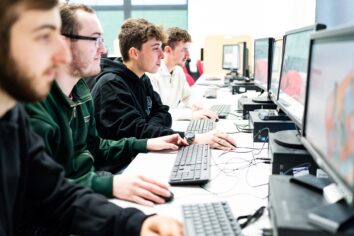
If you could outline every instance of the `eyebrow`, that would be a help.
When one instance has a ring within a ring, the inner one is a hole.
[[[49,24],[44,24],[46,25],[42,25],[33,29],[32,32],[35,32],[40,31],[44,29],[56,30],[57,28],[56,26]]]

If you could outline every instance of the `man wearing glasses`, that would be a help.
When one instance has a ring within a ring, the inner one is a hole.
[[[44,139],[47,152],[59,163],[64,166],[67,178],[73,182],[92,188],[96,192],[100,193],[110,198],[114,197],[131,201],[144,205],[151,206],[155,203],[165,203],[163,197],[168,198],[170,194],[168,185],[142,176],[111,175],[116,173],[130,163],[133,157],[140,152],[155,151],[170,149],[177,150],[178,146],[188,144],[177,134],[151,139],[124,138],[117,141],[101,139],[97,134],[92,97],[85,81],[81,78],[95,75],[100,72],[100,59],[105,50],[102,38],[102,29],[97,17],[92,9],[82,4],[64,4],[60,10],[62,21],[62,28],[61,32],[70,48],[73,59],[71,63],[61,68],[48,96],[43,102],[26,105],[27,111],[31,118],[31,124],[35,131]]]

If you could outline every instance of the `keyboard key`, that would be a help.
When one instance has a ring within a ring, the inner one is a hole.
[[[195,184],[199,185],[208,182],[210,178],[210,162],[211,154],[209,145],[205,144],[195,144],[197,145],[192,145],[181,148],[178,152],[176,158],[174,165],[171,171],[169,182],[172,185],[188,185]]]

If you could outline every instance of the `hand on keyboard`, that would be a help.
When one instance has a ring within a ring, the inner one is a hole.
[[[217,130],[214,130],[209,132],[201,134],[196,134],[195,141],[196,144],[208,144],[213,148],[224,150],[234,150],[236,146],[236,143],[234,139],[230,136],[222,132]]]
[[[184,229],[182,223],[170,217],[155,215],[148,217],[144,222],[141,229],[140,235],[143,236],[163,236],[167,235],[172,236],[183,236],[184,234]]]
[[[185,139],[181,138],[179,134],[172,134],[174,135],[163,136],[161,137],[148,139],[147,144],[147,150],[150,151],[170,150],[178,150],[179,146],[184,146],[188,145],[187,141]]]
[[[218,120],[219,118],[217,114],[218,113],[213,112],[209,110],[203,109],[195,111],[192,112],[192,119],[196,120],[201,119],[209,119]]]
[[[158,196],[170,197],[169,185],[162,183],[156,181],[142,176],[128,176],[123,174],[121,175],[115,175],[113,178],[113,196],[120,199],[126,200],[147,206],[152,206],[156,203],[161,204],[165,202],[163,198]]]

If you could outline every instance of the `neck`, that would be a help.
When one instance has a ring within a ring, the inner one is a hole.
[[[140,78],[142,77],[145,72],[140,70],[137,66],[136,64],[132,63],[131,59],[130,61],[126,62],[123,62],[124,66],[125,64],[127,68],[133,72]]]
[[[172,62],[168,60],[167,59],[166,57],[165,59],[163,59],[164,62],[169,72],[171,73],[174,69],[176,65]]]
[[[64,94],[65,94],[68,98],[74,87],[80,79],[80,77],[73,76],[69,71],[69,67],[67,66],[64,67],[66,68],[62,68],[59,72],[56,81],[58,85]]]
[[[0,118],[8,111],[15,106],[16,102],[17,101],[13,98],[0,87]]]

